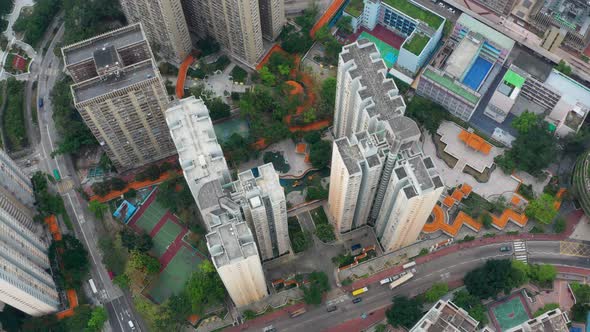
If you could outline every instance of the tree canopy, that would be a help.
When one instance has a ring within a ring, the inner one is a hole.
[[[420,124],[431,134],[435,134],[442,121],[450,118],[449,113],[439,105],[421,96],[415,95],[407,105],[406,113],[405,114]]]
[[[487,324],[486,308],[482,304],[480,299],[470,294],[465,290],[461,290],[454,293],[453,296],[453,303],[467,311],[471,317],[475,319],[480,322],[480,326],[483,326]]]
[[[129,228],[124,228],[120,233],[121,241],[122,245],[130,251],[136,250],[142,253],[146,253],[151,249],[153,245],[153,241],[149,234],[144,233],[140,234],[136,234],[134,231]]]
[[[49,255],[50,261],[54,261],[58,258],[61,263],[61,270],[58,272],[63,279],[67,288],[79,288],[88,273],[89,267],[89,261],[86,249],[78,239],[72,235],[67,234],[63,236],[61,241],[53,241],[49,248]]]
[[[195,271],[187,282],[185,288],[187,294],[194,312],[202,313],[205,308],[222,302],[225,297],[225,288],[218,274],[213,265],[210,261],[203,261],[200,265],[197,271]]]
[[[534,113],[527,111],[515,118],[511,124],[511,126],[515,128],[518,132],[522,134],[526,134],[529,130],[537,125],[539,120],[538,116]]]
[[[469,272],[464,278],[464,282],[468,292],[473,295],[481,299],[486,299],[492,297],[496,297],[500,292],[509,293],[512,288],[522,285],[527,279],[526,274],[522,271],[513,267],[511,260],[488,260],[485,265]]]
[[[311,145],[310,150],[310,155],[309,153],[310,160],[314,168],[320,169],[328,166],[331,160],[332,152],[332,146],[331,142],[321,140]]]
[[[530,201],[526,208],[525,212],[527,216],[543,224],[550,224],[557,215],[558,212],[554,205],[555,201],[555,198],[549,194],[545,193],[539,197],[535,199]]]
[[[416,298],[409,298],[402,296],[398,296],[393,299],[393,305],[386,311],[386,315],[388,323],[395,327],[403,327],[409,330],[411,328],[419,321],[422,316],[422,303]]]
[[[429,302],[435,302],[437,301],[449,291],[449,288],[447,283],[441,282],[437,282],[439,283],[434,283],[431,287],[425,294],[425,299]]]
[[[327,275],[323,272],[313,271],[308,277],[309,284],[303,286],[304,298],[305,303],[317,305],[321,304],[322,300],[322,295],[330,289],[330,287]]]

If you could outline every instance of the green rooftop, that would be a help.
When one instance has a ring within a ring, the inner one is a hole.
[[[479,101],[479,97],[462,87],[457,84],[450,78],[442,76],[427,68],[422,75],[434,81],[449,90],[464,98],[474,104],[475,104]]]
[[[429,37],[421,33],[414,33],[409,40],[408,40],[403,44],[403,48],[407,50],[416,55],[420,55],[422,51],[427,44],[430,39]]]
[[[520,88],[524,85],[525,81],[525,78],[511,70],[508,70],[503,78],[503,80],[518,88]]]
[[[443,22],[443,18],[407,0],[383,0],[384,3],[392,7],[414,19],[419,20],[425,23],[436,31]]]
[[[362,13],[364,8],[364,4],[363,0],[351,0],[347,6],[346,6],[344,11],[348,14],[354,17],[359,17]]]

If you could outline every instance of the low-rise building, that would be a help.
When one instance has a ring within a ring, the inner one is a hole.
[[[440,104],[455,116],[468,122],[480,101],[482,96],[488,89],[500,71],[514,45],[514,41],[490,27],[463,13],[457,21],[448,40],[432,61],[431,65],[427,66],[420,78],[416,92]]]
[[[478,326],[479,322],[472,317],[464,310],[460,308],[450,301],[439,300],[410,330],[410,332],[433,332],[437,331],[454,332],[473,332],[478,331]]]
[[[566,313],[557,308],[525,322],[519,325],[509,329],[505,332],[565,332],[569,331],[568,325],[570,321]]]

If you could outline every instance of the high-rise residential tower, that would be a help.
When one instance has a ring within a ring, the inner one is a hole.
[[[240,173],[237,181],[232,182],[225,158],[216,137],[208,110],[203,101],[194,97],[190,97],[174,102],[166,112],[166,119],[179,154],[179,162],[208,232],[206,237],[208,248],[214,264],[230,296],[237,306],[242,306],[259,300],[268,294],[261,259],[269,259],[289,251],[289,243],[286,216],[286,204],[283,191],[278,181],[278,177],[271,163],[258,168],[259,176],[255,178],[252,171]],[[255,237],[251,229],[255,229]]]
[[[261,24],[262,34],[264,38],[272,41],[276,39],[279,35],[285,23],[285,15],[284,0],[259,0],[260,18]]]
[[[418,144],[421,134],[415,122],[404,115],[405,104],[393,80],[386,77],[386,68],[375,45],[367,41],[359,41],[344,47],[339,59],[334,130],[336,139],[334,144],[331,168],[328,211],[337,231],[341,234],[367,224],[375,226],[376,233],[384,250],[389,251],[403,247],[415,241],[445,187],[431,159],[424,156]]]
[[[206,235],[207,245],[214,265],[231,298],[237,307],[243,306],[260,300],[268,295],[264,273],[254,237],[248,225],[242,220],[240,206],[228,198],[220,198],[218,207],[214,210],[209,212],[206,218],[210,232]]]
[[[192,44],[185,18],[185,14],[181,4],[181,0],[121,0],[121,7],[129,23],[141,22],[142,23],[150,43],[157,51],[156,53],[161,54],[166,60],[179,65],[191,51]]]
[[[272,164],[268,163],[257,168],[259,174],[256,178],[251,170],[249,170],[238,174],[238,181],[234,182],[234,200],[239,201],[244,212],[245,218],[248,224],[254,231],[261,254],[262,260],[268,260],[289,252],[290,247],[289,242],[286,205],[286,201],[284,191],[279,182],[279,177]]]
[[[48,242],[38,235],[39,231],[32,219],[33,213],[30,205],[33,200],[32,187],[30,182],[17,166],[4,152],[0,149],[0,266],[4,267],[0,271],[0,301],[33,316],[40,316],[57,311],[59,307],[59,298],[53,278],[45,270],[49,269],[48,248]]]
[[[263,54],[263,47],[262,38],[263,32],[260,15],[259,0],[182,0],[190,30],[201,38],[212,37],[235,58],[240,60],[251,66],[255,65]],[[282,4],[285,0],[274,0],[272,5],[264,7],[270,9],[264,11],[271,13],[271,18],[267,20],[272,31],[280,24],[272,18],[279,16],[276,9],[283,6],[274,3],[278,1]]]
[[[170,101],[162,78],[153,60],[152,54],[140,24],[134,24],[64,47],[62,51],[66,70],[74,80],[75,84],[71,87],[75,106],[80,113],[84,121],[119,171],[135,168],[172,155],[176,152],[167,127],[163,112]]]

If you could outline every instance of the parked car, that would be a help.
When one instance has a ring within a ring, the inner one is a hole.
[[[362,300],[362,298],[358,297],[356,298],[354,298],[352,302],[355,304],[360,303]]]
[[[442,8],[445,8],[445,5],[441,2],[437,4]]]
[[[511,246],[504,246],[500,247],[500,252],[506,252],[511,251]]]
[[[327,312],[332,312],[337,310],[337,307],[335,306],[331,306],[327,308]]]

